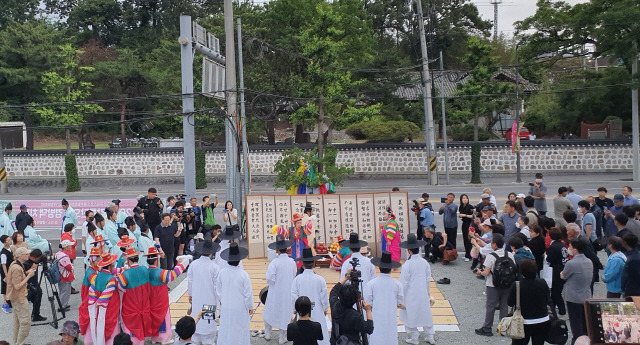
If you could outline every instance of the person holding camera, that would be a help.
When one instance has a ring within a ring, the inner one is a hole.
[[[329,306],[329,301],[327,297],[327,288],[325,278],[317,274],[312,270],[315,266],[315,261],[321,258],[320,256],[314,256],[311,248],[303,248],[301,257],[294,259],[298,262],[302,262],[304,268],[303,272],[295,277],[291,285],[291,301],[295,300],[301,296],[308,296],[314,306],[311,311],[311,318],[320,322],[322,329],[323,339],[318,343],[321,345],[329,345],[329,337],[328,328],[325,320]]]
[[[439,210],[439,214],[443,216],[443,220],[445,231],[449,241],[455,250],[456,246],[457,232],[458,225],[457,218],[458,205],[454,204],[455,195],[452,193],[448,193],[444,201],[444,205],[441,206]]]
[[[190,235],[191,236],[195,236],[195,234],[199,232],[202,224],[202,209],[197,204],[197,198],[193,197],[190,200],[190,211],[187,215],[187,222],[189,225],[188,229],[186,233],[188,239]]]
[[[191,303],[191,316],[195,318],[200,314],[206,305],[212,306],[216,306],[218,303],[217,293],[215,283],[221,270],[211,258],[220,248],[218,244],[212,241],[211,233],[208,233],[204,240],[195,244],[195,250],[201,255],[198,259],[194,260],[188,272],[188,288],[189,300]],[[192,339],[194,343],[202,345],[214,345],[217,332],[217,326],[214,310],[213,315],[207,315],[207,320],[196,324],[195,331]]]
[[[38,267],[41,262],[46,266],[46,260],[43,260],[43,252],[39,249],[34,249],[30,252],[28,260],[23,263],[25,272],[29,270],[33,267],[35,267],[35,274],[28,280],[27,287],[28,294],[26,299],[33,304],[31,316],[31,321],[34,322],[46,321],[46,317],[41,316],[40,311],[42,297],[43,293],[38,280]]]
[[[223,212],[223,218],[225,223],[230,225],[231,226],[236,225],[237,223],[237,218],[238,216],[237,209],[233,208],[233,204],[231,200],[229,200],[225,202],[225,206]]]
[[[352,252],[351,257],[346,263],[342,265],[341,272],[342,276],[346,275],[349,268],[352,267],[351,262],[353,261],[357,262],[357,269],[361,274],[360,278],[362,281],[362,286],[366,286],[369,281],[375,277],[376,272],[375,267],[371,264],[370,259],[364,256],[360,253],[360,249],[367,246],[368,242],[359,239],[359,235],[352,231],[348,240],[344,240],[340,243],[349,247]]]
[[[362,296],[356,284],[345,284],[351,277],[353,269],[348,269],[342,277],[341,281],[336,284],[330,292],[329,301],[331,307],[332,325],[333,323],[330,341],[331,345],[335,345],[339,341],[346,343],[349,341],[354,344],[361,344],[361,340],[365,333],[371,335],[374,330],[374,326],[371,305],[365,301],[361,301]],[[354,308],[355,303],[362,303],[362,308],[366,313],[366,321],[363,317],[362,313]]]
[[[205,196],[202,198],[203,204],[201,208],[202,217],[202,221],[204,225],[208,225],[212,226],[216,225],[214,214],[214,210],[218,203],[218,198],[216,194],[213,194]],[[216,200],[212,204],[212,198]]]
[[[157,190],[154,188],[149,188],[148,193],[146,198],[141,198],[138,202],[137,207],[141,209],[145,219],[149,225],[150,229],[154,229],[161,223],[162,219],[161,216],[164,206],[160,198],[157,197]]]
[[[7,291],[6,296],[12,303],[14,317],[13,334],[13,344],[18,345],[23,345],[30,332],[31,324],[29,309],[29,305],[27,301],[27,282],[36,274],[36,267],[32,267],[25,271],[24,264],[29,258],[30,251],[23,247],[19,247],[14,254],[14,261],[10,267],[6,277],[7,285]]]

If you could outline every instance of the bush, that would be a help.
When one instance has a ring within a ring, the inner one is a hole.
[[[66,186],[66,191],[71,192],[80,191],[81,189],[77,168],[76,159],[75,155],[65,155],[65,164]]]
[[[481,171],[481,161],[480,163],[481,155],[481,144],[478,142],[473,142],[471,150],[471,161],[472,175],[470,183],[475,184],[481,184],[481,177],[480,179]]]
[[[447,129],[447,134],[455,141],[473,141],[474,137],[474,126],[469,124],[467,125],[456,125],[452,126]],[[491,138],[491,133],[483,128],[478,128],[478,141],[485,141]]]
[[[369,121],[350,125],[345,132],[356,139],[365,139],[369,142],[402,142],[409,137],[414,137],[421,129],[414,123],[407,121]]]
[[[195,149],[195,162],[196,168],[195,166],[196,189],[203,189],[207,188],[206,175],[206,152],[202,149]]]

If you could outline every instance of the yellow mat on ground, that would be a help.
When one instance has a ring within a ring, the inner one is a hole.
[[[436,283],[432,280],[430,284],[430,295],[434,297],[436,301],[432,308],[433,320],[435,326],[442,325],[457,325],[459,324],[452,307],[449,301],[444,298]],[[248,259],[243,261],[244,268],[249,274],[251,279],[254,295],[254,300],[256,304],[260,301],[258,295],[262,287],[266,286],[265,273],[269,263],[267,259]],[[188,297],[188,292],[183,292],[185,293],[170,305],[172,324],[173,326],[181,317],[186,315],[190,305]],[[323,276],[327,282],[327,290],[330,291],[339,279],[339,272],[328,268],[314,268],[315,272]],[[256,310],[251,323],[251,330],[263,330],[264,326],[262,316],[264,306],[261,304]],[[400,274],[399,270],[396,272],[392,272],[391,276],[398,279]],[[398,320],[398,326],[402,325],[402,321]],[[181,284],[187,284],[186,279]]]

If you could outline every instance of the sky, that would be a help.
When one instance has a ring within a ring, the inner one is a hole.
[[[536,5],[537,0],[503,0],[498,10],[498,30],[508,36],[512,36],[514,32],[513,22],[524,19],[535,14],[537,8]],[[490,0],[470,0],[477,6],[481,16],[485,19],[493,21],[494,15],[494,6],[490,4]],[[588,2],[588,0],[566,0],[564,1],[570,4],[574,4]]]

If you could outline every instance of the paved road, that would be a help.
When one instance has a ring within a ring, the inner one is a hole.
[[[476,279],[469,269],[469,264],[459,260],[447,266],[437,263],[432,266],[433,275],[436,280],[445,277],[451,278],[452,284],[440,287],[443,293],[451,302],[456,315],[460,321],[460,332],[444,332],[436,334],[437,344],[457,344],[465,342],[475,344],[510,344],[508,339],[495,336],[490,338],[474,335],[474,329],[481,326],[484,315],[484,286],[482,281]],[[435,207],[439,207],[439,198],[449,192],[457,194],[467,193],[473,201],[478,200],[484,186],[491,187],[498,200],[500,210],[508,192],[527,192],[529,182],[534,176],[524,176],[525,183],[515,184],[511,178],[485,178],[482,186],[466,184],[466,180],[452,179],[452,185],[428,187],[424,181],[416,179],[380,180],[350,180],[337,190],[343,192],[384,191],[396,187],[409,192],[409,197],[413,199],[420,196],[422,192],[429,192]],[[545,182],[548,186],[551,197],[560,185],[572,185],[578,193],[585,196],[597,194],[596,189],[600,186],[608,187],[610,194],[619,192],[622,187],[628,184],[640,191],[640,185],[629,182],[630,174],[593,174],[589,175],[545,175]],[[65,193],[61,190],[51,189],[28,188],[23,190],[11,190],[9,197],[17,197],[29,199],[55,199],[65,197],[71,202],[76,199],[105,198],[111,197],[130,198],[145,193],[148,186],[131,186],[127,187],[101,188],[86,187],[81,193]],[[27,342],[34,344],[42,344],[57,338],[58,332],[49,326],[38,326],[33,328]],[[11,338],[12,315],[0,313],[0,323],[6,327],[0,327],[0,340]],[[181,185],[162,185],[156,186],[161,197],[179,193]],[[80,303],[79,295],[72,295],[70,302],[72,309],[66,318],[77,319],[77,308]],[[212,184],[205,193],[216,193],[224,201],[224,184]],[[252,192],[275,192],[270,184],[264,183],[254,183]],[[605,285],[598,282],[595,286],[595,296],[600,297],[605,295]],[[43,316],[51,318],[51,313],[47,304],[45,292],[42,309]],[[75,273],[78,278],[84,276],[84,269],[78,260],[75,265]],[[270,344],[263,339],[252,338],[252,344]],[[47,231],[44,236],[53,239],[59,235],[54,231]],[[436,215],[436,225],[442,229],[442,218]],[[173,287],[180,282],[182,278],[169,285]],[[601,259],[605,263],[606,257],[600,251]],[[79,289],[81,283],[77,282],[73,286]],[[412,229],[415,228],[415,219],[412,219]],[[404,334],[400,334],[399,339],[404,341]]]

